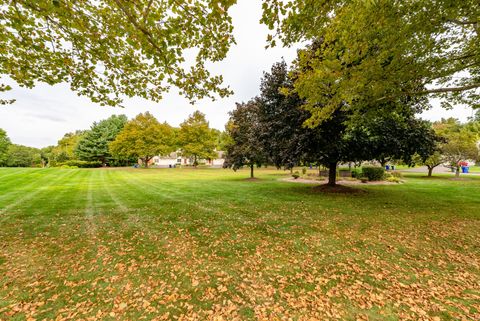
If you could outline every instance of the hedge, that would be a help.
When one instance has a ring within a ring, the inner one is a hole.
[[[379,181],[384,179],[385,174],[385,170],[383,167],[379,167],[370,166],[366,167],[363,167],[362,170],[362,176],[367,177],[369,181]]]
[[[71,160],[55,164],[55,167],[59,167],[66,166],[70,167],[87,168],[93,168],[102,167],[102,163],[99,161],[90,161],[72,160]]]

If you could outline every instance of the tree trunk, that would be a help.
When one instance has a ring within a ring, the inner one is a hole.
[[[336,174],[337,162],[333,162],[335,163],[330,163],[329,168],[329,174],[328,181],[327,185],[331,186],[335,186],[336,184]]]
[[[432,177],[433,167],[427,166],[428,168],[428,177]]]
[[[148,168],[148,162],[149,160],[147,156],[143,159],[145,159],[144,164],[145,162],[144,167],[147,168]]]
[[[197,155],[194,155],[194,165],[193,163],[195,169],[196,167],[197,169]]]
[[[252,164],[254,163],[250,164],[250,178],[254,178],[254,164]]]
[[[458,166],[457,165],[456,170],[455,176],[458,177],[460,176],[460,166]]]

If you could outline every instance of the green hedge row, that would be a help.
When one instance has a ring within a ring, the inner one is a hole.
[[[53,166],[58,167],[69,167],[88,168],[93,168],[102,167],[102,163],[99,161],[88,161],[74,160],[71,160],[63,162],[59,163],[57,163]]]

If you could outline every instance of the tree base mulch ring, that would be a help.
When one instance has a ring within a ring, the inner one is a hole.
[[[323,184],[323,185],[316,186],[312,188],[315,192],[327,193],[338,194],[363,194],[368,192],[366,190],[351,187],[337,184],[337,185],[332,186],[327,184]]]

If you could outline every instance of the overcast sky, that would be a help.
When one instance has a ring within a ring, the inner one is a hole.
[[[247,101],[259,93],[259,84],[263,71],[269,70],[272,64],[284,58],[289,63],[295,58],[296,48],[277,48],[264,50],[267,28],[258,22],[261,15],[261,1],[242,0],[231,9],[235,30],[237,45],[232,48],[225,60],[215,65],[211,70],[213,74],[222,74],[226,85],[229,85],[235,94],[227,98],[212,102],[208,100],[201,101],[193,106],[174,92],[167,94],[162,102],[156,103],[140,99],[131,99],[124,102],[125,108],[102,107],[91,102],[87,98],[78,96],[70,90],[68,85],[64,84],[52,86],[40,85],[31,90],[14,86],[13,90],[2,96],[6,98],[14,98],[18,101],[12,105],[0,106],[0,127],[6,130],[13,143],[37,147],[53,145],[66,133],[79,129],[88,129],[93,122],[107,118],[113,114],[126,114],[130,119],[141,112],[150,111],[161,121],[166,121],[175,127],[197,109],[206,114],[211,126],[222,130],[228,118],[228,112],[235,107],[235,102]],[[443,117],[455,117],[463,120],[472,115],[471,109],[460,106],[448,111],[437,106],[423,114],[421,118],[437,120]]]

